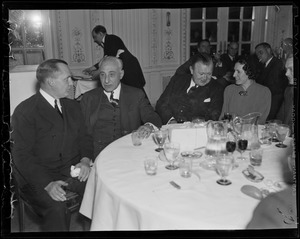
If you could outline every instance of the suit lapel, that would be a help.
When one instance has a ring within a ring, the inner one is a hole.
[[[122,133],[124,128],[125,129],[129,128],[130,124],[129,123],[128,112],[130,108],[130,104],[127,103],[130,102],[130,94],[128,94],[128,90],[126,86],[127,85],[125,85],[121,83],[120,100],[120,111],[121,129]]]
[[[37,109],[40,114],[45,120],[46,121],[50,122],[53,125],[58,125],[62,123],[62,119],[61,117],[56,111],[47,101],[38,91],[37,96],[38,101],[37,108]]]

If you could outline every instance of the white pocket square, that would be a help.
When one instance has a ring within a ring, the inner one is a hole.
[[[210,102],[211,100],[211,98],[208,98],[203,101],[205,102]]]

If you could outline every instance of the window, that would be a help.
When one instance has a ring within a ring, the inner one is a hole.
[[[249,55],[253,49],[254,40],[256,32],[253,32],[255,20],[258,16],[255,11],[256,7],[249,6],[251,7],[227,7],[193,8],[190,9],[190,45],[189,43],[190,56],[197,52],[197,42],[202,39],[207,39],[210,41],[212,48],[212,53],[219,51],[222,53],[226,52],[228,43],[232,41],[237,41],[239,44],[239,55]]]
[[[35,65],[41,63],[45,58],[45,29],[44,25],[45,21],[45,17],[43,15],[41,10],[10,10],[9,13],[10,30],[8,39],[11,47],[11,54],[10,64],[11,66],[20,65]]]

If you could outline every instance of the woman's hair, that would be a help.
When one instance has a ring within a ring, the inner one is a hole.
[[[256,77],[253,70],[248,62],[244,59],[240,59],[236,62],[244,66],[241,68],[244,70],[249,79],[254,80],[256,79]]]

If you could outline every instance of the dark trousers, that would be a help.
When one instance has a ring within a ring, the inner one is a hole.
[[[69,227],[68,223],[70,218],[70,213],[68,212],[66,202],[56,201],[52,199],[49,195],[46,190],[36,191],[38,190],[32,190],[28,184],[24,187],[20,189],[23,195],[29,202],[37,214],[42,217],[42,231],[69,231]],[[66,189],[70,191],[78,193],[82,198],[85,188],[86,182],[80,182],[78,179],[70,178],[66,180],[69,184]]]

